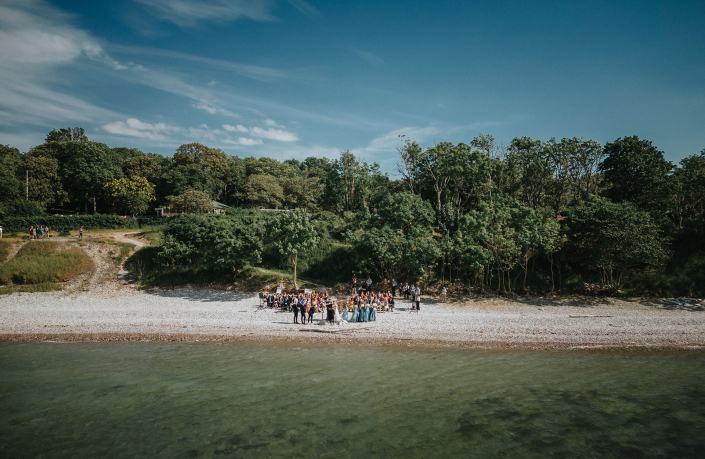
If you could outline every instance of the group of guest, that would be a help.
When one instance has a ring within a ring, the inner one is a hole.
[[[44,239],[49,237],[49,228],[46,226],[31,226],[29,230],[30,240]]]
[[[356,291],[346,299],[336,301],[325,292],[316,292],[293,294],[282,293],[278,294],[269,293],[265,298],[266,303],[269,308],[278,308],[293,313],[293,322],[304,324],[313,322],[315,313],[321,312],[321,319],[330,323],[375,321],[378,312],[394,311],[395,305],[395,292],[398,284],[392,280],[392,291],[374,292],[363,289]],[[421,287],[407,284],[399,286],[400,292],[411,304],[411,310],[420,311]],[[388,285],[386,279],[384,284]]]
[[[289,294],[269,294],[266,298],[267,306],[271,308],[278,307],[294,314],[294,323],[299,323],[299,317],[300,315],[302,324],[311,323],[316,312],[324,312],[330,302],[332,307],[332,302],[326,291],[323,293],[314,292],[309,293]]]
[[[378,311],[393,311],[395,303],[393,295],[389,292],[384,293],[380,292],[365,292],[363,293],[356,293],[349,297],[343,305],[343,309],[342,320],[350,322],[361,322],[376,321],[376,316]]]

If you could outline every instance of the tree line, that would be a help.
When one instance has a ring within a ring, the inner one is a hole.
[[[549,290],[574,286],[668,288],[664,275],[681,291],[701,288],[697,241],[702,239],[705,208],[705,150],[672,165],[651,142],[634,136],[620,138],[604,145],[581,138],[539,140],[517,136],[507,145],[498,144],[491,135],[480,134],[468,144],[443,142],[426,148],[401,135],[397,180],[345,150],[335,159],[309,157],[302,161],[233,156],[198,143],[181,145],[171,157],[89,141],[81,128],[53,130],[44,143],[23,154],[10,146],[0,147],[0,216],[57,212],[112,213],[127,215],[149,214],[155,205],[168,205],[194,212],[208,211],[212,199],[237,208],[224,218],[171,221],[161,248],[163,265],[216,266],[229,270],[242,269],[242,260],[283,268],[292,255],[282,256],[282,234],[271,221],[285,218],[279,213],[263,214],[242,209],[304,209],[306,225],[313,225],[318,242],[296,260],[308,275],[342,280],[354,271],[382,278],[462,282],[479,288],[504,290],[527,289]],[[240,242],[193,240],[194,226],[221,225],[220,233]],[[324,268],[333,252],[337,267]],[[221,254],[231,253],[229,262]]]

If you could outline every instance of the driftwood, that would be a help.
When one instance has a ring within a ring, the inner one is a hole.
[[[613,315],[569,315],[569,318],[603,318],[614,317]]]

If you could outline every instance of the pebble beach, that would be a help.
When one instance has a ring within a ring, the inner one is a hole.
[[[0,341],[218,341],[229,342],[262,340],[310,343],[470,348],[547,349],[651,348],[660,349],[705,349],[705,309],[701,303],[582,298],[578,297],[563,302],[541,298],[463,297],[445,303],[432,299],[425,299],[420,312],[411,311],[407,302],[400,299],[394,312],[379,313],[375,322],[329,325],[320,323],[321,315],[316,313],[314,324],[293,324],[293,314],[259,307],[257,294],[208,289],[183,288],[170,290],[141,290],[33,293],[17,293],[0,297]]]

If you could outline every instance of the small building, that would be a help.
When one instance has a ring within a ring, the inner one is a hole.
[[[165,206],[154,208],[158,216],[173,216],[185,214],[190,213],[173,207]],[[211,210],[206,214],[223,214],[229,209],[231,209],[231,207],[224,204],[216,201],[211,201]]]

